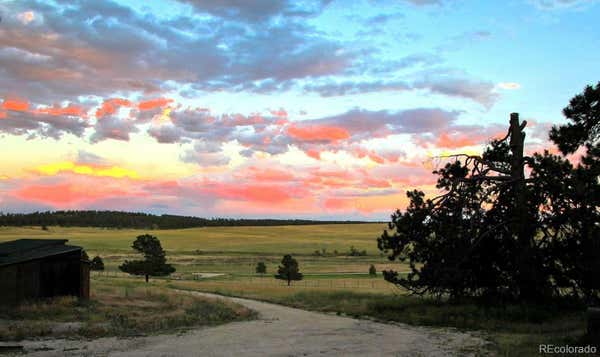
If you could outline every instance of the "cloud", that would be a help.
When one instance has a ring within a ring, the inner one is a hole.
[[[0,132],[15,135],[26,135],[29,137],[37,137],[59,139],[65,134],[71,134],[77,136],[81,136],[89,126],[85,119],[85,110],[78,106],[71,104],[63,107],[59,106],[32,108],[28,101],[13,99],[5,99],[2,103],[0,107],[4,111],[0,123]]]
[[[515,82],[501,82],[497,84],[497,86],[498,88],[506,90],[516,90],[521,88],[521,86],[519,83]]]
[[[426,89],[433,93],[441,94],[453,97],[457,97],[469,99],[481,104],[487,108],[491,108],[499,98],[499,96],[494,90],[494,84],[486,81],[472,80],[464,78],[446,77],[440,77],[438,78],[426,78],[420,81],[417,81],[414,85],[415,88]]]
[[[405,91],[410,89],[409,85],[402,81],[379,81],[365,82],[347,81],[342,83],[331,82],[323,84],[310,84],[303,87],[304,90],[308,92],[316,92],[325,97],[350,95],[361,94],[373,92],[392,91]]]
[[[599,2],[596,0],[529,0],[537,7],[544,10],[552,10],[574,8],[579,8],[586,5],[590,5]]]
[[[235,91],[239,90],[268,92],[278,90],[294,79],[319,77],[342,73],[352,66],[356,54],[344,50],[342,43],[327,37],[306,23],[294,20],[320,13],[329,1],[261,1],[251,4],[245,1],[189,1],[195,9],[213,15],[207,18],[189,14],[166,20],[149,13],[139,13],[126,6],[111,2],[78,2],[68,5],[26,0],[10,4],[10,12],[30,11],[44,20],[35,26],[24,26],[15,18],[8,18],[0,29],[0,40],[3,44],[0,54],[0,96],[25,93],[39,104],[47,104],[65,99],[73,101],[80,96],[92,95],[105,98],[116,92],[149,95],[162,91],[167,82],[190,86],[198,90],[213,90],[220,87]],[[279,21],[263,21],[280,15]]]
[[[14,192],[14,196],[19,199],[60,207],[70,207],[80,204],[97,200],[107,196],[119,197],[134,196],[142,194],[132,192],[121,187],[98,185],[95,183],[91,185],[69,182],[55,184],[27,185],[20,188]]]
[[[250,2],[245,0],[179,0],[182,2],[190,4],[199,12],[226,19],[254,23],[266,21],[276,16],[287,16],[306,17],[315,15],[321,12],[332,0],[311,0],[302,2],[290,0],[262,0]]]
[[[23,25],[27,25],[32,22],[36,19],[36,16],[34,12],[32,11],[27,11],[17,14],[17,18]]]
[[[108,166],[108,161],[104,158],[93,153],[83,150],[79,150],[77,155],[76,162],[82,164],[92,165],[97,166]]]
[[[300,124],[291,124],[287,129],[287,133],[292,139],[296,139],[300,141],[319,142],[333,142],[348,139],[350,135],[347,130],[342,127],[314,125],[304,123]]]
[[[441,5],[443,2],[443,0],[404,0],[404,1],[416,6],[436,5]]]
[[[33,170],[36,172],[43,175],[56,175],[59,173],[68,172],[81,175],[121,178],[127,177],[133,179],[140,178],[137,172],[133,170],[117,166],[97,165],[70,162],[65,160],[64,162],[60,162],[42,165]]]
[[[122,98],[112,98],[110,99],[105,99],[102,104],[101,107],[96,110],[95,115],[97,119],[103,118],[104,116],[116,114],[120,107],[132,107],[132,102],[126,99]]]
[[[129,141],[130,137],[130,134],[138,132],[139,130],[134,120],[127,118],[122,118],[115,116],[110,116],[99,119],[94,127],[94,133],[91,135],[90,140],[93,144],[107,139],[111,139],[123,141]]]

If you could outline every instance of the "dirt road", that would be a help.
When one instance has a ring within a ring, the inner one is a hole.
[[[237,298],[228,298],[217,295],[193,292],[205,297],[231,300],[259,312],[259,320],[240,322],[193,330],[177,335],[165,335],[131,338],[127,339],[105,338],[89,341],[72,341],[64,340],[31,342],[25,345],[32,356],[62,356],[66,355],[87,356],[413,356],[480,355],[484,341],[467,333],[410,326],[398,324],[393,325],[332,315],[317,313],[253,300]],[[46,350],[34,350],[45,346]]]

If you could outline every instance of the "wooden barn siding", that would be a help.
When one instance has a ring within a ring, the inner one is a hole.
[[[0,304],[5,305],[14,305],[17,301],[17,296],[15,292],[17,291],[17,276],[18,270],[16,265],[12,265],[10,266],[0,267]]]
[[[16,304],[28,299],[41,298],[68,295],[78,296],[85,299],[89,298],[89,269],[88,264],[81,261],[80,251],[69,253],[3,267],[0,267],[0,301],[4,304]]]
[[[90,298],[90,266],[89,262],[85,261],[81,261],[80,268],[80,290],[79,297],[86,300]]]

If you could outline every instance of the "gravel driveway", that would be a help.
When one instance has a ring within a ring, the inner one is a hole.
[[[198,296],[230,300],[259,312],[259,320],[236,322],[214,327],[200,328],[176,335],[164,335],[130,338],[105,338],[89,341],[54,340],[50,341],[31,341],[25,345],[31,356],[200,356],[387,356],[412,356],[481,355],[485,341],[468,333],[396,324],[389,324],[313,312],[248,299],[224,297],[207,293],[191,292]]]

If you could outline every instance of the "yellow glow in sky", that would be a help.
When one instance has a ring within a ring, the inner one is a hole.
[[[38,166],[35,170],[39,173],[46,175],[55,175],[62,172],[71,172],[84,175],[119,178],[124,178],[126,177],[135,179],[140,177],[136,171],[116,166],[106,167],[94,167],[89,165],[81,164],[65,161]]]

